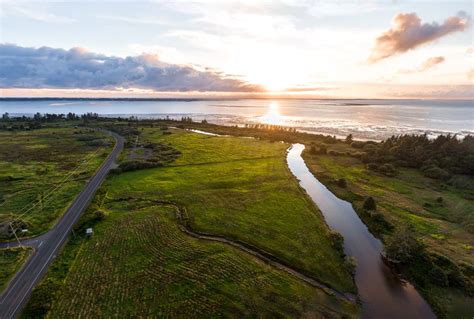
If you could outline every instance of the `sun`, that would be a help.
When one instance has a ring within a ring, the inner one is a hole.
[[[268,105],[267,112],[262,116],[259,119],[260,122],[265,124],[278,125],[283,125],[284,123],[284,118],[280,113],[279,107],[278,103],[273,101]]]

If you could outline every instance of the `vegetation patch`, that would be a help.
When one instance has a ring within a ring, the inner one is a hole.
[[[109,193],[110,197],[160,199],[171,200],[187,208],[190,216],[190,224],[196,231],[224,236],[233,240],[244,242],[266,251],[311,277],[341,291],[354,292],[355,288],[351,275],[340,252],[334,248],[333,240],[321,214],[299,187],[298,183],[287,167],[285,159],[287,144],[231,137],[216,137],[176,130],[170,135],[165,135],[156,130],[146,130],[142,133],[144,139],[154,142],[168,143],[183,153],[174,163],[161,168],[137,171],[124,174],[114,175],[109,182],[115,186]]]
[[[472,250],[462,248],[474,245],[472,225],[474,221],[474,205],[470,197],[470,188],[458,188],[449,180],[442,181],[429,177],[420,169],[406,168],[399,164],[395,174],[387,174],[380,171],[379,160],[375,161],[376,169],[373,165],[363,163],[360,159],[349,156],[335,156],[315,153],[308,150],[303,156],[311,171],[339,197],[352,202],[353,206],[370,230],[385,242],[388,255],[394,260],[398,260],[396,267],[414,283],[440,317],[458,318],[461,312],[464,316],[473,315],[467,310],[466,301],[474,302],[472,292],[474,277],[469,267],[460,266],[474,264]],[[363,144],[356,147],[366,150],[376,150],[379,146],[371,143],[353,142]],[[473,178],[466,175],[455,175],[459,185],[464,185]],[[339,187],[334,181],[344,178],[347,182],[346,187]],[[338,143],[337,150],[350,149],[355,147]],[[438,256],[444,256],[449,262],[439,262]],[[450,137],[447,142],[458,145]],[[328,150],[336,146],[327,144]],[[374,202],[370,204],[368,198],[372,198]],[[451,166],[454,171],[460,171]]]
[[[214,243],[189,237],[179,229],[174,208],[145,200],[108,198],[103,190],[76,227],[76,237],[72,238],[59,258],[54,263],[46,278],[34,291],[23,317],[47,316],[51,318],[78,317],[174,317],[178,318],[201,317],[303,317],[351,318],[357,315],[356,306],[323,292],[238,250],[219,243]],[[104,204],[99,208],[107,212],[106,217],[99,221],[93,217],[100,203]],[[86,227],[94,227],[94,236],[86,238],[82,231]],[[114,185],[108,182],[109,192],[113,192]]]
[[[30,253],[30,248],[19,247],[18,248],[14,248],[0,249],[0,293],[5,289],[13,275],[20,269],[24,262],[28,257]]]
[[[14,236],[10,223],[12,222],[19,236],[32,236],[45,232],[61,215],[69,204],[81,190],[87,180],[101,164],[110,151],[113,143],[111,137],[103,132],[82,128],[78,129],[70,128],[43,128],[30,131],[0,131],[0,240],[11,240]]]

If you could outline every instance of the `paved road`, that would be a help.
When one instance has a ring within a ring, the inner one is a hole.
[[[115,133],[111,133],[114,137],[116,141],[114,149],[95,174],[86,185],[83,191],[79,194],[53,229],[47,233],[36,238],[29,239],[25,240],[24,244],[32,246],[34,250],[32,254],[25,264],[12,280],[7,288],[0,297],[0,319],[18,318],[22,309],[25,305],[35,285],[41,280],[51,263],[57,255],[64,244],[72,228],[93,197],[95,193],[103,181],[122,150],[124,145],[124,139]],[[12,243],[0,245],[3,246],[15,246],[18,244]]]

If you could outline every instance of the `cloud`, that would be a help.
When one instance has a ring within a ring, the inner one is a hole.
[[[192,67],[162,62],[157,55],[145,54],[123,58],[94,53],[82,48],[73,48],[69,50],[57,49],[48,47],[34,48],[23,47],[11,44],[0,44],[0,88],[66,88],[89,89],[106,89],[131,88],[150,89],[156,91],[163,91],[184,92],[188,91],[213,92],[255,92],[263,90],[258,86],[249,84],[245,82],[214,71],[197,70]]]
[[[418,70],[421,72],[425,71],[445,61],[445,59],[443,56],[439,56],[437,57],[433,57],[429,58],[422,64]]]
[[[334,87],[328,88],[330,87],[320,87],[316,86],[310,87],[301,86],[297,86],[295,87],[291,87],[284,90],[286,92],[306,92],[325,91],[333,90],[335,89]]]
[[[19,16],[31,19],[36,21],[48,23],[59,24],[63,24],[75,22],[76,20],[72,18],[64,16],[59,16],[53,13],[48,11],[47,5],[41,4],[40,2],[34,3],[28,3],[28,5],[22,5],[16,1],[10,1],[0,0],[0,5],[3,9],[0,15],[3,14],[7,16]]]
[[[437,57],[431,57],[426,60],[418,67],[414,69],[404,69],[400,70],[400,73],[416,73],[423,72],[434,67],[439,64],[444,62],[445,58],[443,56],[439,56]]]
[[[401,13],[396,15],[392,21],[392,27],[377,38],[375,45],[369,58],[369,63],[374,63],[391,56],[411,50],[423,44],[429,43],[449,34],[465,30],[470,22],[470,18],[465,12],[459,12],[457,16],[452,16],[446,19],[441,25],[436,22],[430,23],[421,23],[421,20],[416,13]]]

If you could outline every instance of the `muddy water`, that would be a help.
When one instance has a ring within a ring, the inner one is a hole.
[[[301,144],[293,144],[288,153],[287,160],[290,170],[297,178],[302,186],[319,208],[330,228],[340,233],[344,238],[344,248],[346,255],[354,257],[357,262],[355,278],[363,308],[362,318],[401,318],[405,319],[418,318],[436,318],[430,307],[411,284],[398,279],[383,262],[380,256],[383,246],[381,242],[372,235],[349,203],[338,198],[319,182],[309,170],[301,156],[305,146]]]

